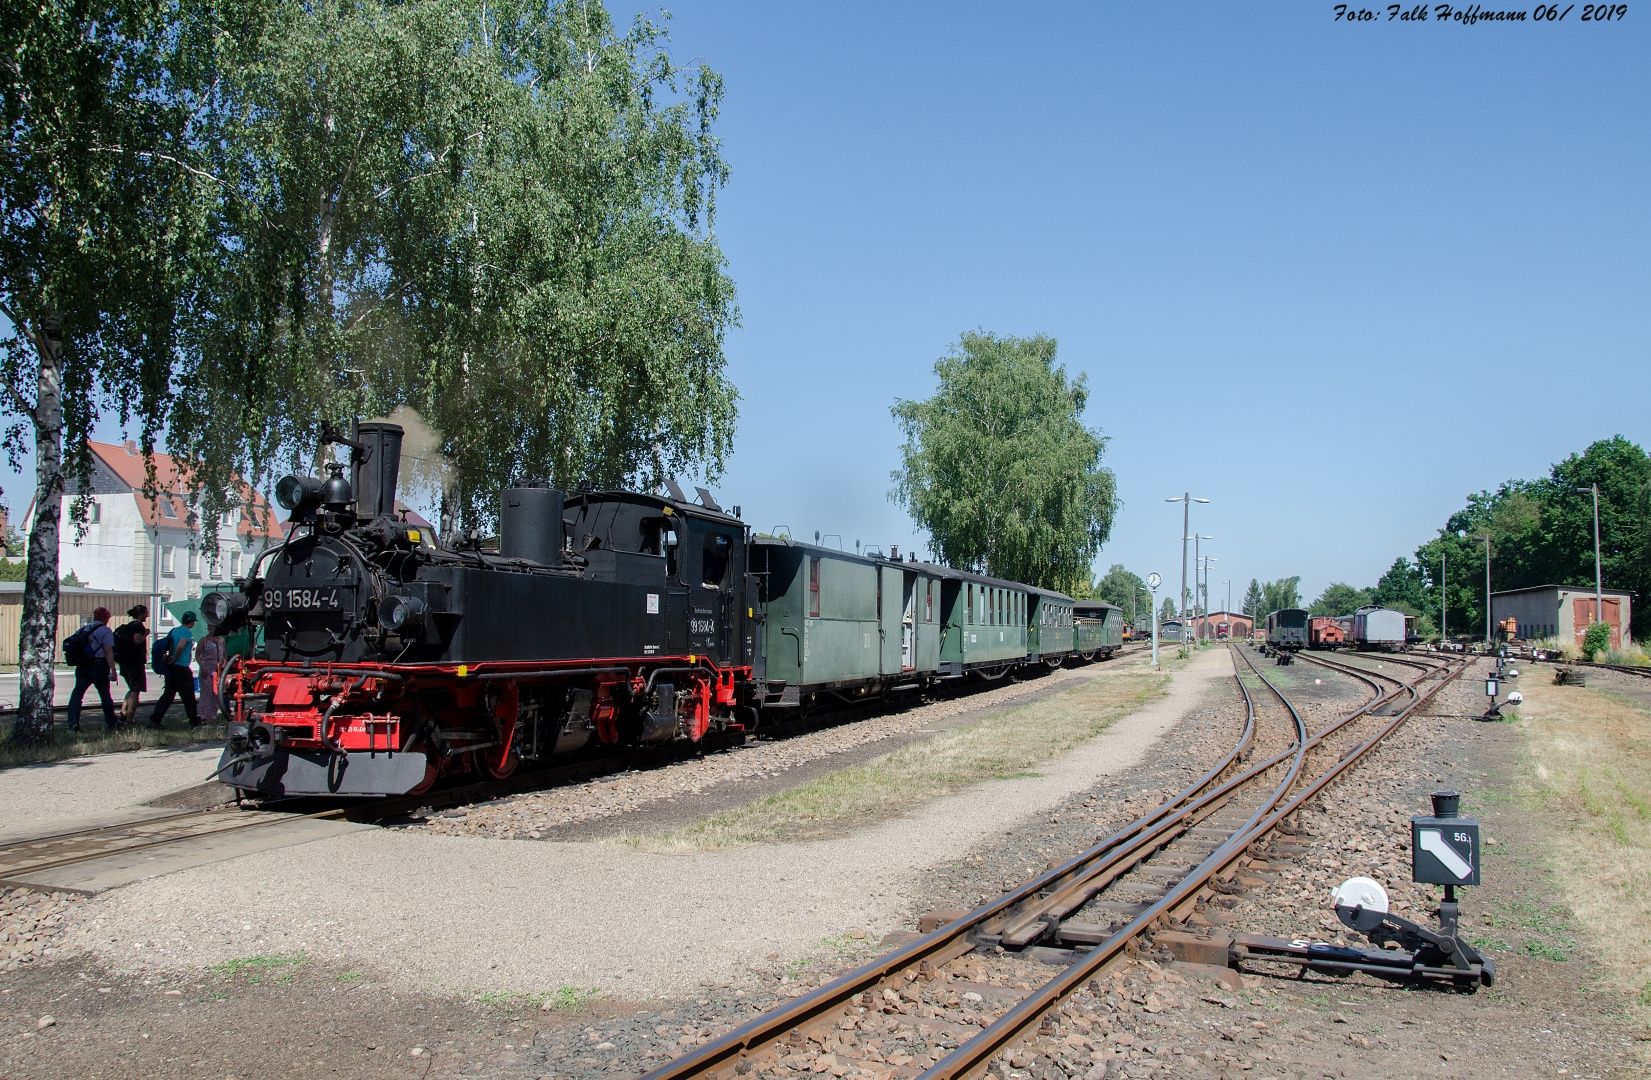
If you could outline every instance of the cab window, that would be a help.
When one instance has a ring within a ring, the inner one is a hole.
[[[732,548],[731,538],[723,534],[712,533],[705,536],[702,550],[701,579],[704,584],[710,586],[717,586],[722,583],[727,574]]]

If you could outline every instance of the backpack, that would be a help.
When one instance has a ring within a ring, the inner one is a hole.
[[[157,636],[151,650],[151,668],[158,675],[165,676],[172,658],[173,648],[171,635]]]
[[[63,642],[64,658],[69,665],[76,667],[89,663],[93,659],[89,652],[90,636],[96,624],[88,623],[76,631]]]
[[[115,645],[114,650],[114,659],[117,664],[128,664],[142,662],[142,649],[137,638],[137,632],[141,632],[141,625],[131,621],[114,632]]]

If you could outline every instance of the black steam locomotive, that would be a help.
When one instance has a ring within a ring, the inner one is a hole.
[[[203,597],[203,614],[227,631],[249,621],[263,625],[261,654],[232,661],[223,678],[233,714],[219,777],[253,794],[375,795],[423,792],[442,775],[509,776],[523,760],[573,752],[593,742],[635,745],[702,737],[753,722],[762,690],[753,684],[756,576],[746,574],[747,528],[702,491],[700,504],[688,502],[672,483],[672,498],[629,492],[563,492],[547,486],[513,486],[502,493],[496,551],[476,540],[444,549],[394,512],[402,429],[392,424],[360,424],[353,438],[330,437],[350,448],[350,477],[336,464],[325,479],[289,475],[275,493],[293,523],[286,543],[262,557],[237,590]]]

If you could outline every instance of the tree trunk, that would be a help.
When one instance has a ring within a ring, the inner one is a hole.
[[[36,481],[35,514],[29,537],[19,645],[20,663],[19,705],[13,739],[34,742],[53,728],[59,593],[59,543],[64,482],[62,467],[61,331],[55,313],[42,317],[35,342],[40,362],[36,400],[32,415],[35,437]]]

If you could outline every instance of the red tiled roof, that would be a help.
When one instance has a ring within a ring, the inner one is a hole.
[[[143,494],[145,467],[143,454],[131,443],[120,445],[89,441],[88,446],[94,455],[133,490],[133,494],[145,524],[151,526],[188,527],[191,510],[185,497],[181,471],[172,455],[153,453],[157,490],[163,493],[159,499],[150,499]],[[258,538],[279,538],[281,534],[276,518],[266,499],[260,494],[250,490],[238,476],[236,480],[245,504],[239,514],[236,529],[237,535]],[[170,517],[162,511],[163,502],[172,512]]]

